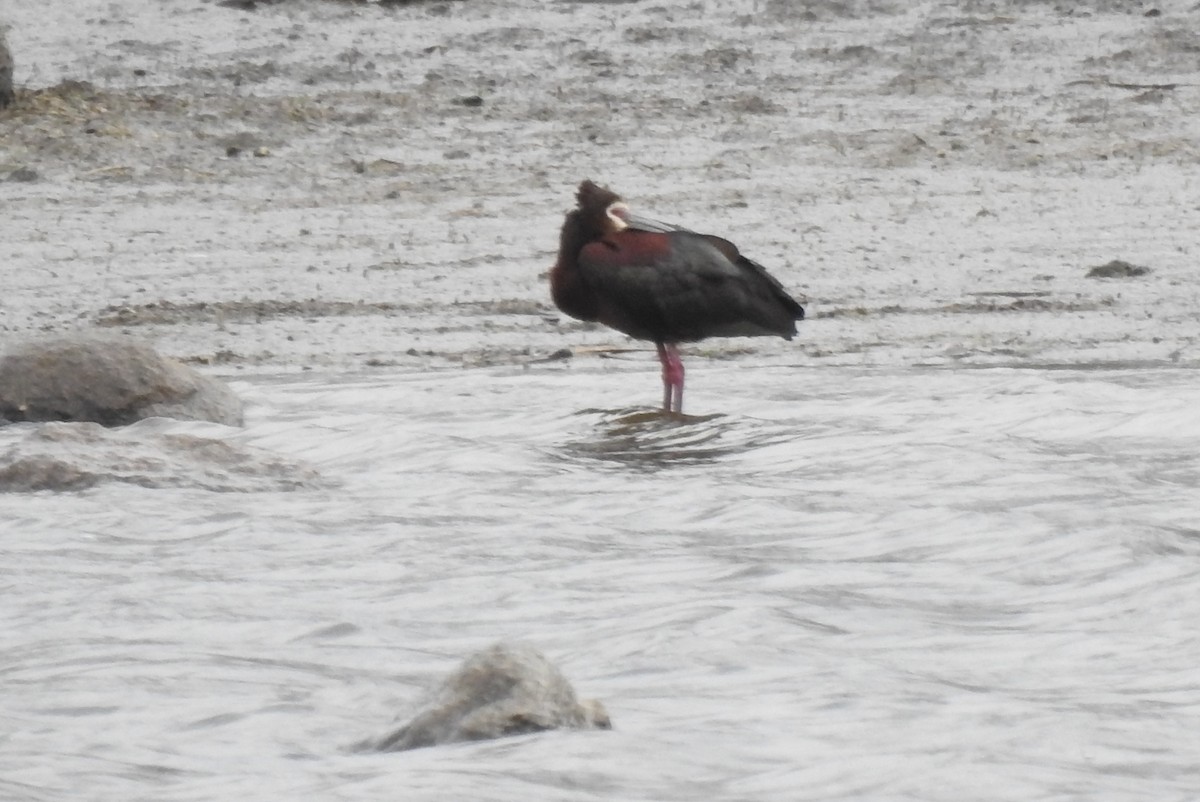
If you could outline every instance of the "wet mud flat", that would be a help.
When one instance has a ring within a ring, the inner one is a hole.
[[[585,175],[610,184],[647,214],[730,235],[810,304],[800,344],[736,341],[705,343],[695,351],[737,359],[832,365],[1109,362],[1192,363],[1197,332],[1191,209],[1197,173],[1200,48],[1194,11],[1179,4],[966,3],[940,4],[743,2],[674,8],[650,3],[422,3],[387,5],[310,1],[239,9],[208,3],[180,6],[76,4],[69,13],[20,3],[9,6],[20,102],[0,115],[0,176],[6,200],[5,334],[97,327],[145,336],[169,354],[225,372],[517,364],[569,348],[628,344],[618,335],[565,320],[549,303],[545,277],[573,186]],[[1145,275],[1087,279],[1089,269],[1117,258],[1150,269]]]

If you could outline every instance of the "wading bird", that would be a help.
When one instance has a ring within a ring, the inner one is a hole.
[[[637,339],[655,342],[662,368],[665,412],[681,412],[685,371],[675,344],[719,336],[780,336],[789,340],[796,334],[796,321],[804,319],[804,310],[763,267],[742,255],[734,244],[717,236],[702,234],[635,216],[617,194],[586,179],[578,186],[577,208],[567,213],[562,229],[558,259],[550,274],[552,297],[558,308],[571,317],[586,321],[597,321]]]

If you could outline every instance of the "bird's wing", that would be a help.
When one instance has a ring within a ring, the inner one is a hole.
[[[768,334],[791,335],[796,317],[777,295],[798,307],[764,269],[740,256],[733,245],[722,239],[689,232],[675,232],[664,235],[618,235],[590,244],[581,251],[578,263],[580,272],[602,310],[599,316],[600,321],[637,338],[672,341],[689,341],[706,337]]]
[[[760,264],[744,256],[732,242],[713,235],[700,235],[717,249],[733,264],[742,271],[754,277],[754,279],[772,288],[782,304],[792,310],[795,314],[797,319],[803,319],[804,313],[803,307],[793,299],[781,282],[772,275]]]

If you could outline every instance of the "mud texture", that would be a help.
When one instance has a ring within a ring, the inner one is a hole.
[[[1145,275],[1151,272],[1149,268],[1138,265],[1134,265],[1122,260],[1113,260],[1105,264],[1093,267],[1087,271],[1087,278],[1132,278]]]
[[[20,55],[16,105],[0,113],[0,184],[6,198],[5,294],[0,299],[0,335],[101,328],[147,337],[172,356],[221,371],[355,370],[536,363],[568,348],[581,361],[629,342],[619,334],[567,320],[549,302],[545,277],[575,185],[589,176],[623,194],[637,212],[730,238],[805,301],[811,314],[795,344],[717,339],[692,348],[709,356],[809,364],[1198,364],[1193,199],[1200,166],[1200,12],[1187,3],[984,1],[949,4],[765,0],[689,4],[505,1],[393,4],[344,2],[121,4],[84,0],[80,4],[6,6],[10,42]],[[1087,269],[1117,259],[1151,270],[1122,282],[1086,280]]]

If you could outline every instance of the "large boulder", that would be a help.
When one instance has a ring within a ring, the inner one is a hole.
[[[192,420],[203,420],[240,427],[243,420],[243,403],[224,383],[203,375],[176,361],[162,356],[146,345],[126,340],[79,337],[27,342],[0,356],[0,422],[37,421],[89,421],[108,426],[122,426],[153,416]]]
[[[0,110],[11,104],[14,100],[13,83],[13,73],[14,69],[13,60],[6,41],[4,30],[0,27]]]
[[[368,749],[383,751],[396,751],[464,741],[473,741],[560,728],[591,729],[611,729],[611,722],[602,704],[594,700],[579,701],[572,687],[560,671],[535,649],[527,645],[499,643],[471,657],[441,685],[431,699],[408,724],[381,738],[359,745]]]

